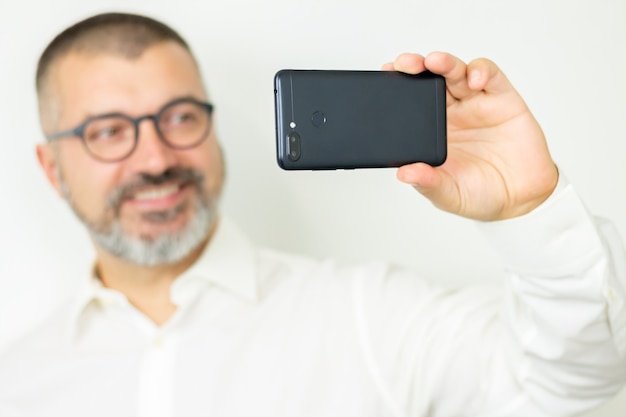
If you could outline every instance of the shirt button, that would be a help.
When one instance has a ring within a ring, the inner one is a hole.
[[[155,348],[162,348],[164,344],[163,336],[159,335],[154,338],[152,345]]]
[[[615,293],[613,289],[611,287],[608,291],[608,293],[610,301],[614,302],[616,297],[615,298]]]
[[[100,297],[99,302],[101,306],[107,308],[105,307],[110,307],[113,303],[114,302],[110,299],[106,298],[101,298]]]

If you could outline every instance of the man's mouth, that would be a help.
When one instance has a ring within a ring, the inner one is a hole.
[[[184,184],[170,184],[165,186],[152,188],[143,190],[139,190],[129,195],[128,198],[132,200],[140,202],[145,201],[161,199],[166,198],[175,194],[183,188]]]
[[[172,168],[159,175],[140,174],[136,180],[120,186],[111,193],[108,204],[118,216],[123,205],[128,204],[139,208],[143,211],[167,211],[178,205],[182,202],[184,193],[191,186],[200,189],[203,178],[202,174],[192,169]]]
[[[164,184],[156,186],[154,185],[134,190],[126,194],[123,200],[131,210],[136,210],[143,220],[152,223],[167,223],[173,221],[188,206],[184,197],[185,190],[187,190],[190,184],[186,182],[182,183],[174,183]]]

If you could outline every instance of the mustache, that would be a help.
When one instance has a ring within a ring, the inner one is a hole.
[[[156,186],[167,183],[192,184],[201,190],[200,186],[204,180],[204,175],[200,172],[191,168],[171,168],[158,175],[154,175],[146,173],[140,173],[137,179],[121,185],[115,188],[108,197],[108,206],[117,212],[123,201],[133,195],[136,191],[149,186]]]

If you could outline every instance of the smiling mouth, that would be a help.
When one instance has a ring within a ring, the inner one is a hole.
[[[164,184],[157,186],[150,186],[146,188],[136,190],[127,195],[126,200],[139,209],[140,218],[151,223],[167,223],[174,220],[180,214],[185,211],[187,205],[185,201],[181,199],[181,193],[191,184],[187,182],[182,183],[176,183]]]
[[[158,175],[152,175],[144,173],[140,173],[135,180],[121,185],[111,192],[108,199],[108,204],[115,216],[119,217],[123,206],[127,204],[134,206],[142,212],[167,212],[184,202],[183,195],[189,186],[194,187],[199,194],[203,178],[202,174],[190,168],[172,168]]]
[[[185,184],[172,184],[167,186],[161,187],[152,188],[145,190],[141,190],[131,194],[128,198],[132,200],[140,202],[145,201],[157,200],[171,196],[179,192],[183,187],[184,189]]]
[[[168,210],[158,211],[154,211],[146,212],[141,214],[141,218],[146,221],[153,223],[166,223],[176,218],[179,214],[185,210],[187,204],[180,204]]]

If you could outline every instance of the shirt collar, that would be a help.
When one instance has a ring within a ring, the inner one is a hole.
[[[99,306],[105,306],[114,302],[118,303],[127,302],[126,298],[121,294],[116,291],[104,287],[97,276],[95,266],[92,266],[89,277],[78,291],[75,301],[70,307],[70,319],[68,325],[68,334],[71,341],[76,340],[81,329],[82,320],[87,320],[87,316],[92,313]]]
[[[171,292],[173,301],[179,305],[178,299],[183,297],[184,289],[191,281],[200,280],[208,282],[232,294],[248,301],[253,302],[257,300],[257,275],[258,265],[255,247],[243,233],[228,218],[221,218],[214,235],[198,260],[174,282]]]
[[[171,296],[174,303],[178,305],[184,305],[198,294],[197,290],[199,285],[211,284],[235,296],[250,302],[255,302],[258,296],[257,287],[257,272],[258,268],[256,250],[253,244],[237,226],[228,219],[220,217],[215,233],[199,258],[192,266],[175,280],[171,288]],[[99,306],[105,306],[112,303],[128,303],[126,297],[118,292],[104,287],[97,277],[95,266],[92,266],[89,278],[79,291],[75,302],[71,307],[71,317],[69,331],[70,336],[74,341],[79,331],[82,319]]]

